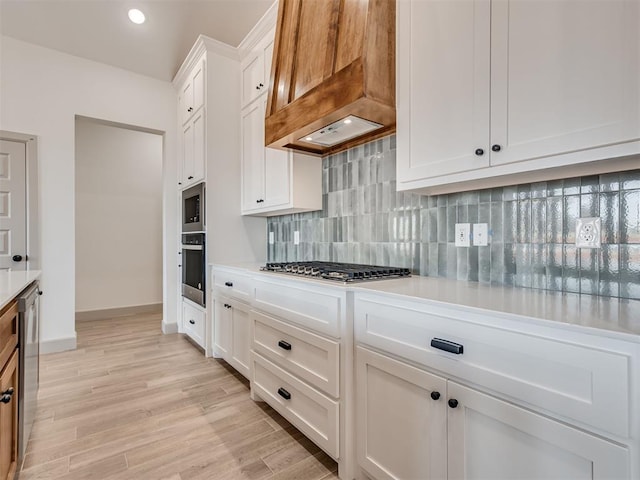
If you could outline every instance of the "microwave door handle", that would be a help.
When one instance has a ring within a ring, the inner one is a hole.
[[[203,246],[201,245],[183,245],[182,248],[184,250],[199,250],[199,251],[203,250]]]

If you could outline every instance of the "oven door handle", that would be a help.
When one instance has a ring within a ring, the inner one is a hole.
[[[199,251],[203,250],[203,245],[182,245],[182,249],[185,250],[194,250]]]

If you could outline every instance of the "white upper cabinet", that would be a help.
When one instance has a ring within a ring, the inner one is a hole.
[[[180,140],[182,146],[181,150],[182,154],[180,158],[180,173],[179,184],[181,188],[186,188],[196,183],[204,180],[205,173],[206,125],[206,113],[204,108],[205,90],[205,68],[206,62],[205,55],[202,55],[188,74],[179,95],[179,116],[182,120],[182,134]]]
[[[182,117],[182,124],[186,123],[204,104],[205,78],[205,61],[203,56],[197,63],[188,76],[180,91],[180,109]]]
[[[397,161],[398,189],[434,193],[547,179],[567,173],[576,174],[598,173],[613,169],[633,168],[633,162],[622,157],[640,153],[640,2],[633,0],[581,2],[577,1],[497,0],[418,1],[400,0],[398,4],[398,152]],[[617,161],[588,163],[613,158]]]
[[[262,94],[267,92],[268,88],[273,48],[274,31],[271,31],[260,43],[242,63],[242,107],[246,106]]]
[[[321,159],[306,155],[265,147],[265,117],[268,87],[273,49],[274,30],[272,29],[259,41],[242,62],[241,140],[242,156],[242,214],[262,216],[279,215],[287,213],[318,210],[322,209],[322,163]]]

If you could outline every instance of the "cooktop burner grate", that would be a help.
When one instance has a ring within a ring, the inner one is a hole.
[[[270,262],[260,269],[266,271],[278,272],[344,282],[352,282],[395,278],[406,277],[410,276],[410,270],[406,268],[402,268],[330,262],[314,261],[308,262]]]

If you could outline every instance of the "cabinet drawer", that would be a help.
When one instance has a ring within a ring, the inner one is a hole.
[[[233,271],[229,269],[222,269],[214,267],[212,271],[213,277],[213,285],[221,294],[247,302],[250,302],[252,291],[251,293],[252,282],[250,276],[238,271]]]
[[[290,325],[255,311],[251,311],[251,318],[253,325],[253,349],[265,357],[330,395],[337,398],[339,394],[339,343]]]
[[[562,417],[624,437],[629,437],[630,413],[630,388],[629,381],[633,367],[632,350],[623,342],[609,339],[596,345],[592,336],[576,332],[568,339],[551,328],[535,327],[514,319],[497,323],[489,316],[438,305],[408,302],[396,303],[388,298],[355,294],[354,315],[356,341],[379,349],[507,396],[519,402],[542,410],[548,414]],[[431,346],[433,339],[441,339],[463,345],[462,354],[451,353]]]
[[[18,317],[18,305],[16,301],[13,302],[4,307],[0,315],[0,369],[1,369],[15,349],[18,341],[18,325],[17,321]]]
[[[255,295],[253,305],[259,309],[278,316],[293,323],[336,338],[340,338],[340,328],[344,321],[346,294],[343,289],[328,288],[310,284],[306,285],[304,280],[291,281],[259,278],[254,280],[254,291]]]
[[[205,312],[186,302],[188,301],[183,301],[183,315],[182,320],[184,333],[190,337],[199,345],[205,349],[205,319],[206,317]]]
[[[339,454],[339,404],[319,392],[256,353],[252,353],[253,371],[253,378],[252,387],[257,395],[265,401],[306,435],[310,439],[336,460]]]

